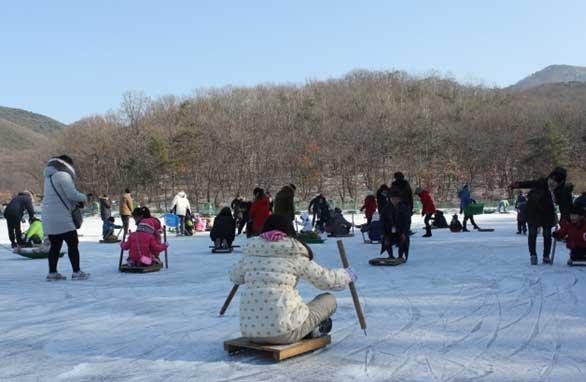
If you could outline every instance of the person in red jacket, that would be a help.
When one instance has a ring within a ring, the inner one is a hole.
[[[424,220],[426,232],[422,237],[432,237],[432,231],[430,221],[433,215],[436,211],[436,209],[432,198],[428,191],[425,190],[420,187],[416,187],[415,194],[418,195],[422,204],[422,216],[425,216]]]
[[[127,241],[121,243],[121,248],[124,250],[129,250],[129,256],[127,262],[129,266],[148,266],[158,261],[157,254],[165,250],[169,246],[165,243],[161,243],[156,240],[154,234],[155,228],[152,224],[152,220],[147,218],[142,220],[137,226],[137,230],[129,235]]]
[[[364,211],[367,222],[367,225],[370,225],[373,215],[377,208],[377,204],[376,199],[374,195],[374,193],[369,191],[364,201],[363,205],[360,209],[360,211]]]
[[[259,235],[262,231],[263,226],[267,218],[271,215],[269,198],[266,195],[263,189],[259,188],[255,188],[255,190],[253,191],[255,198],[250,210],[250,218],[252,222],[252,232],[247,232],[247,237],[255,236]]]
[[[566,247],[570,250],[570,258],[568,261],[568,265],[572,265],[574,261],[586,262],[586,194],[576,199],[570,213],[570,220],[564,219],[560,220],[560,229],[556,232],[553,235],[556,240],[561,240],[567,237]]]

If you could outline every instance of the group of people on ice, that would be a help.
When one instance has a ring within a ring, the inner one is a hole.
[[[320,294],[307,304],[303,302],[296,287],[298,279],[303,278],[321,290],[339,291],[358,278],[353,268],[326,269],[315,262],[311,248],[297,237],[295,227],[295,186],[289,183],[277,193],[273,202],[262,188],[255,188],[251,203],[237,197],[230,208],[224,207],[217,216],[209,236],[215,245],[231,247],[236,234],[240,234],[245,227],[249,239],[243,247],[245,253],[230,271],[230,278],[236,285],[247,284],[240,298],[240,327],[243,335],[254,342],[274,344],[290,344],[305,338],[326,335],[332,328],[331,317],[336,309],[336,298],[330,293]],[[46,233],[49,243],[49,281],[66,279],[56,270],[63,241],[67,243],[74,280],[86,280],[90,275],[80,269],[77,230],[81,223],[75,210],[87,203],[88,197],[75,188],[76,174],[71,157],[64,155],[49,160],[44,172],[45,180],[42,223],[35,218],[30,193],[18,194],[5,209],[11,244],[16,247],[25,243],[19,226],[26,210],[29,214],[30,233],[24,236],[42,238]],[[544,236],[543,263],[550,262],[551,238],[565,239],[570,252],[570,261],[586,261],[586,193],[572,201],[572,186],[566,183],[566,170],[557,167],[546,178],[513,183],[510,187],[531,189],[527,196],[520,195],[515,206],[519,212],[518,234],[527,231],[531,264],[537,264],[536,243],[538,228]],[[398,257],[407,260],[409,253],[414,194],[421,200],[425,229],[424,237],[432,237],[432,224],[447,226],[445,219],[438,211],[428,190],[418,186],[414,193],[402,173],[396,172],[391,186],[382,185],[377,192],[368,194],[361,209],[365,214],[369,230],[378,225],[380,232],[381,250],[393,258],[393,247],[398,246]],[[122,250],[129,250],[128,265],[146,266],[159,261],[159,255],[168,245],[161,241],[162,224],[146,207],[134,208],[130,191],[126,190],[121,199],[120,210],[122,225],[115,225],[110,212],[111,204],[106,196],[100,198],[104,238],[113,236],[115,229],[123,229],[127,235],[130,216],[138,227],[121,244]],[[340,210],[331,210],[324,196],[320,194],[310,201],[308,212],[302,214],[302,231],[337,229],[349,230],[351,224],[344,219]],[[454,216],[449,226],[452,231],[468,231],[467,223],[478,229],[471,206],[475,203],[468,188],[465,184],[459,191],[460,212],[464,214],[463,224]],[[181,192],[173,203],[173,209],[180,219],[179,230],[183,233],[187,224],[184,218],[190,214],[190,206],[185,194]],[[560,208],[561,218],[557,218],[556,205]],[[560,228],[552,234],[552,228],[559,223]]]

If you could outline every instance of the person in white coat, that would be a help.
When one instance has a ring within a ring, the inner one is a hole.
[[[238,285],[247,284],[240,296],[240,328],[243,336],[254,342],[273,344],[288,344],[297,342],[309,335],[313,337],[325,335],[331,330],[332,324],[331,317],[336,310],[336,298],[330,293],[320,294],[307,304],[302,299],[296,287],[300,277],[304,279],[319,289],[340,291],[344,289],[349,282],[356,280],[356,275],[351,268],[327,269],[313,261],[313,255],[309,247],[296,239],[292,223],[287,216],[271,215],[266,221],[263,227],[263,232],[260,236],[248,240],[244,247],[244,255],[232,268],[230,274],[231,281]]]
[[[171,211],[175,213],[179,218],[179,226],[180,224],[178,235],[185,235],[185,216],[191,212],[190,204],[185,192],[181,191],[174,197],[172,204]]]
[[[77,190],[75,185],[76,175],[73,165],[73,161],[67,154],[49,160],[44,171],[44,195],[42,207],[42,221],[44,233],[48,236],[50,242],[49,261],[49,273],[47,277],[48,281],[63,280],[67,278],[56,271],[60,253],[64,240],[67,244],[69,257],[73,271],[72,280],[84,280],[88,278],[89,274],[81,271],[78,244],[78,237],[71,211],[78,204],[83,204],[87,202],[87,196]]]

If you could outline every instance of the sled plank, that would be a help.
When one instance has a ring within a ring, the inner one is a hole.
[[[376,258],[369,260],[369,265],[380,266],[395,266],[400,265],[405,263],[405,260],[397,258],[393,259],[385,258]]]
[[[126,265],[128,264],[124,264],[120,267],[119,271],[125,273],[146,273],[157,272],[161,270],[163,266],[163,264],[158,264],[156,263],[152,265],[147,267],[139,267],[137,266],[133,267]]]
[[[219,249],[214,248],[210,251],[213,253],[231,253],[233,252],[233,248],[223,249],[217,248]]]
[[[108,244],[119,243],[122,241],[120,240],[114,240],[116,241],[108,240],[100,240],[99,243]]]
[[[355,235],[351,233],[347,233],[349,234],[329,234],[328,237],[339,238],[349,237],[353,237]]]
[[[246,338],[242,337],[224,342],[224,350],[230,353],[235,353],[242,350],[252,350],[270,355],[276,361],[280,361],[316,350],[326,346],[331,343],[331,337],[327,335],[322,337],[307,339],[302,340],[296,343],[288,345],[272,345],[258,344],[250,341]]]

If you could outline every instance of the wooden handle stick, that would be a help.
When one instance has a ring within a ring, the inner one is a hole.
[[[239,285],[235,283],[227,297],[225,302],[220,311],[219,315],[222,316],[223,316],[231,302],[237,291],[239,287]]]
[[[168,251],[166,247],[165,250],[165,268],[168,269]],[[164,239],[164,243],[167,244],[166,226],[163,226]]]
[[[123,254],[124,250],[121,248],[120,252],[119,263],[119,271],[121,270],[123,259]],[[120,243],[124,243],[126,238],[126,231],[123,236],[122,242]],[[128,231],[129,233],[131,232],[129,231]]]
[[[366,327],[367,327],[365,319],[360,303],[354,283],[350,281],[349,286],[358,318],[360,323],[361,328],[364,330],[366,336]],[[341,240],[338,240],[337,243],[340,255],[344,268],[348,268],[349,264],[346,255],[343,243]]]

